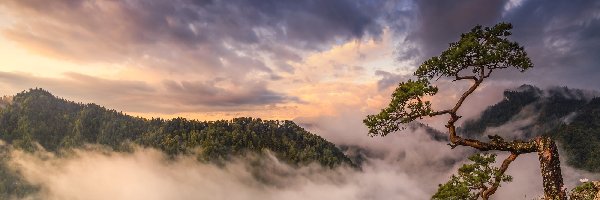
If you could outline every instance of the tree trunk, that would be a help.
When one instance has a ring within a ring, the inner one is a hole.
[[[541,171],[543,179],[544,197],[545,200],[566,200],[567,198],[565,189],[563,185],[563,181],[561,171],[558,150],[556,144],[548,137],[537,137],[536,140]]]

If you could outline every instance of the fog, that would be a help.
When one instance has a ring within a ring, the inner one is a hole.
[[[422,129],[381,138],[364,139],[373,143],[372,148],[365,146],[367,161],[363,163],[362,171],[350,167],[324,168],[316,164],[300,167],[292,167],[278,160],[267,152],[265,158],[259,159],[254,155],[238,158],[223,166],[199,162],[192,156],[181,156],[171,159],[157,149],[137,148],[131,153],[123,153],[94,149],[76,150],[68,156],[57,156],[51,153],[37,153],[33,154],[15,150],[11,152],[10,166],[18,170],[28,182],[40,186],[40,192],[25,199],[47,199],[51,200],[74,199],[156,200],[161,199],[238,199],[242,200],[267,199],[354,199],[358,200],[401,199],[429,199],[436,190],[438,184],[445,182],[456,170],[470,153],[467,148],[458,147],[452,151],[446,143],[432,140]],[[541,194],[542,190],[537,158],[536,154],[527,154],[519,157],[510,167],[507,173],[514,176],[514,182],[502,186],[494,197],[496,199],[530,199]],[[566,183],[569,188],[578,183],[579,178],[587,178],[597,181],[597,176],[562,165]],[[507,154],[499,154],[498,160],[505,158]]]
[[[11,168],[18,170],[25,180],[40,187],[40,192],[24,199],[46,199],[53,200],[72,199],[76,200],[113,199],[117,200],[200,199],[222,200],[229,199],[250,200],[342,199],[346,200],[429,199],[435,192],[439,184],[445,183],[475,150],[465,147],[450,148],[446,141],[435,140],[423,129],[409,129],[383,137],[369,137],[361,120],[372,111],[341,108],[338,114],[311,118],[299,118],[294,121],[313,133],[318,134],[339,146],[344,146],[347,155],[364,159],[360,170],[345,166],[332,169],[315,164],[299,167],[289,166],[268,152],[263,157],[252,154],[236,158],[222,166],[197,161],[193,155],[170,158],[158,150],[138,147],[132,152],[114,152],[101,148],[78,149],[66,156],[58,156],[47,152],[27,153],[12,149],[9,162]],[[492,199],[532,199],[542,195],[542,183],[537,155],[532,153],[519,156],[510,166],[506,174],[513,175],[513,182],[502,184]],[[522,134],[518,130],[533,122],[537,115],[532,109],[526,108],[509,122],[499,127],[489,127],[486,134],[511,132],[513,137],[518,137]],[[563,161],[562,170],[566,187],[573,188],[582,177],[594,180],[600,179],[599,175],[567,167]],[[473,98],[477,105],[494,105],[502,96]],[[509,155],[502,152],[498,152],[497,165]],[[476,110],[466,111],[473,117],[485,107],[478,106]],[[424,122],[439,125],[444,119],[438,118]],[[562,152],[562,160],[567,160]]]
[[[438,184],[445,183],[449,178],[451,174],[456,173],[458,168],[467,161],[467,157],[476,151],[468,147],[458,147],[451,149],[446,142],[436,141],[430,137],[422,130],[412,131],[408,129],[403,132],[391,134],[386,137],[368,137],[366,128],[362,123],[362,119],[369,113],[363,113],[359,111],[344,111],[339,116],[321,117],[314,119],[302,119],[306,127],[313,132],[319,133],[329,140],[337,144],[353,144],[362,146],[368,149],[384,152],[390,155],[403,155],[397,158],[407,158],[406,160],[400,159],[394,161],[390,158],[382,158],[380,165],[387,165],[388,169],[406,173],[410,177],[414,177],[412,184],[415,189],[427,191],[419,199],[429,199],[436,191]],[[513,176],[513,182],[502,184],[492,199],[533,199],[543,194],[542,179],[539,167],[538,155],[534,153],[520,155],[510,166],[506,173]],[[534,123],[538,115],[532,107],[528,106],[506,123],[498,127],[488,127],[484,134],[498,134],[510,138],[523,138],[523,133],[520,129]],[[600,180],[600,175],[581,170],[575,169],[566,165],[566,153],[561,153],[561,167],[565,185],[569,190],[577,185],[581,184],[580,179],[585,178],[592,180]],[[487,96],[491,92],[487,92],[483,95],[477,96],[471,101],[477,102],[477,106],[466,111],[468,118],[475,118],[485,107],[480,105],[492,105],[501,100],[502,95]],[[444,125],[445,118],[438,118],[425,121],[437,128]],[[498,154],[496,165],[500,165],[503,160],[508,157],[508,153],[502,152],[491,152]],[[396,198],[394,195],[388,198]],[[398,199],[403,199],[401,195]]]
[[[12,151],[10,164],[13,168],[18,169],[27,181],[42,188],[38,194],[27,198],[56,200],[63,199],[125,199],[129,200],[176,199],[355,199],[387,199],[391,198],[410,199],[426,199],[441,180],[435,165],[428,166],[420,172],[416,170],[418,166],[427,163],[426,159],[415,158],[417,153],[407,152],[404,158],[395,155],[371,161],[360,170],[347,167],[340,167],[335,169],[323,168],[316,164],[297,168],[279,162],[275,157],[271,156],[261,160],[260,164],[250,163],[248,158],[238,158],[223,166],[201,163],[191,156],[182,156],[171,160],[158,150],[139,148],[132,153],[120,153],[95,150],[77,150],[71,155],[64,157],[58,157],[50,153],[39,153],[33,154],[16,151]],[[413,142],[424,142],[421,137],[413,137]],[[440,144],[428,144],[435,148]],[[391,164],[385,160],[394,160]]]

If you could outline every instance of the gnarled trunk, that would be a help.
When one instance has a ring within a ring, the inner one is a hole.
[[[554,141],[547,136],[537,136],[534,140],[524,141],[518,140],[510,141],[506,141],[498,135],[488,136],[490,140],[489,142],[484,142],[474,139],[466,139],[461,137],[456,134],[456,128],[454,124],[461,116],[456,115],[455,111],[460,105],[465,97],[472,92],[479,82],[476,83],[471,89],[464,94],[461,100],[454,109],[454,110],[439,112],[439,114],[449,113],[451,116],[446,126],[449,131],[450,146],[453,148],[457,146],[469,146],[482,151],[507,151],[517,155],[527,153],[537,152],[539,157],[541,173],[543,178],[544,200],[567,200],[566,189],[564,187],[560,165],[558,149]],[[487,195],[488,197],[496,191],[491,191],[491,194]]]
[[[540,163],[540,167],[543,180],[544,196],[544,200],[566,200],[567,198],[565,189],[563,186],[563,182],[560,165],[558,150],[556,144],[548,137],[538,137],[535,141],[537,144],[538,154]]]
[[[544,200],[567,200],[566,192],[564,187],[563,182],[558,151],[557,147],[553,140],[546,136],[537,136],[534,140],[524,141],[517,140],[508,142],[498,136],[490,136],[490,142],[482,142],[478,140],[468,139],[464,139],[457,135],[456,134],[454,123],[458,118],[454,114],[447,126],[449,129],[450,146],[454,148],[459,145],[472,147],[482,151],[489,151],[493,150],[500,151],[507,151],[516,155],[520,154],[537,152],[539,157],[541,173],[543,178]],[[492,191],[488,196],[494,193],[496,191]],[[506,165],[511,163],[509,161]]]

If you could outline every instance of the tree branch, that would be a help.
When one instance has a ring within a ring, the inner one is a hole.
[[[458,74],[456,74],[455,77],[455,81],[457,80],[461,80],[470,79],[475,81],[479,81],[477,80],[479,79],[474,76],[458,76]]]
[[[441,110],[443,111],[438,111],[430,113],[429,116],[429,117],[438,116],[436,115],[450,114],[451,112],[451,110]]]
[[[484,78],[488,78],[491,74],[493,70],[493,68],[491,68],[491,70],[490,68],[488,72],[484,77]]]
[[[451,111],[451,115],[452,114],[456,115],[456,113],[461,106],[464,101],[470,94],[474,92],[476,88],[480,85],[483,79],[477,79],[473,85],[464,93],[463,94],[459,100],[456,104]]]
[[[489,188],[484,191],[481,196],[484,200],[488,200],[491,195],[493,195],[499,186],[501,181],[502,181],[502,177],[508,168],[509,165],[517,158],[519,154],[517,153],[512,153],[511,151],[511,155],[508,156],[503,162],[500,168],[500,169],[499,173],[495,175],[495,179],[493,185]]]
[[[482,142],[478,140],[472,139],[465,139],[461,137],[456,135],[455,131],[450,133],[450,141],[452,147],[461,146],[467,146],[472,147],[481,151],[492,151],[492,150],[513,152],[518,154],[525,153],[537,152],[537,144],[535,139],[533,140],[525,141],[517,140],[508,142],[498,136],[490,136],[491,142]]]

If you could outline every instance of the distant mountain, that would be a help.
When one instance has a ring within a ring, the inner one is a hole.
[[[208,121],[201,121],[178,118],[167,120],[158,118],[150,119],[134,117],[94,104],[81,104],[59,98],[42,89],[33,89],[20,93],[11,98],[2,98],[0,102],[0,138],[12,147],[30,151],[42,149],[60,154],[64,150],[81,147],[87,144],[100,144],[118,151],[130,151],[133,145],[159,149],[172,156],[182,154],[195,156],[201,161],[223,163],[233,156],[249,153],[261,154],[266,150],[273,152],[277,158],[292,165],[304,165],[310,163],[317,163],[329,167],[345,165],[356,166],[334,144],[317,135],[308,132],[291,121],[264,120],[253,118],[237,118],[232,120]],[[24,183],[6,168],[6,150],[0,152],[0,199],[6,199],[12,196],[21,196],[36,188]]]
[[[562,148],[566,151],[568,158],[568,164],[580,168],[596,172],[600,172],[600,98],[595,98],[576,111],[576,115],[570,116],[567,122],[559,124],[559,127],[547,133],[558,140]]]
[[[59,98],[42,89],[32,89],[12,96],[0,98],[0,137],[7,145],[0,145],[0,199],[20,197],[38,190],[37,186],[26,184],[19,175],[7,167],[8,148],[18,148],[27,151],[36,151],[42,149],[59,154],[69,149],[83,147],[87,144],[96,144],[109,147],[116,151],[131,151],[134,145],[159,149],[171,156],[182,155],[196,156],[200,161],[222,164],[228,161],[231,157],[243,155],[247,153],[261,154],[267,149],[282,161],[298,166],[310,163],[318,163],[324,166],[333,167],[342,165],[359,166],[370,158],[386,156],[379,152],[356,146],[342,146],[343,152],[332,143],[314,134],[308,132],[291,121],[264,120],[252,118],[237,118],[232,120],[206,121],[189,120],[184,118],[164,119],[147,119],[131,116],[93,104],[82,104]],[[487,135],[497,134],[507,138],[518,139],[531,138],[538,135],[549,135],[555,139],[563,151],[569,165],[595,172],[600,172],[600,99],[596,93],[580,90],[560,87],[543,90],[534,86],[524,85],[518,88],[504,92],[504,99],[484,110],[479,117],[464,122],[458,130],[461,135],[476,138],[483,138]],[[422,129],[435,141],[447,141],[447,135],[423,124],[415,123],[408,126],[410,130]],[[449,165],[457,161],[451,160]]]
[[[523,85],[516,89],[505,91],[503,100],[483,111],[480,117],[473,120],[466,121],[459,129],[459,133],[468,137],[480,138],[486,135],[492,135],[496,134],[507,138],[516,139],[532,138],[538,135],[549,135],[559,143],[559,147],[565,151],[569,164],[575,167],[595,172],[600,172],[600,99],[598,93],[563,87],[552,88],[545,90],[529,85]]]

